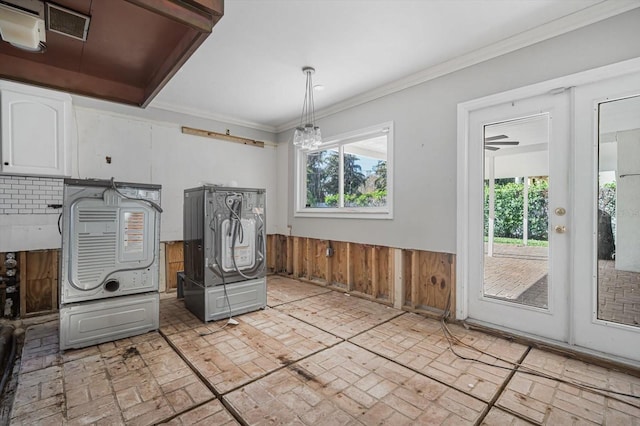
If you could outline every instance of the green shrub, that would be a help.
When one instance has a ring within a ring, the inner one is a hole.
[[[386,205],[386,196],[387,192],[386,189],[380,189],[362,194],[345,194],[345,207],[373,207]],[[324,202],[327,207],[338,207],[339,195],[337,194],[330,195],[325,196]]]
[[[523,183],[508,182],[495,186],[495,209],[494,236],[499,237],[522,239],[523,235],[523,193],[524,187]],[[528,197],[528,239],[546,241],[548,237],[548,181],[539,180],[529,186]],[[485,184],[484,192],[485,198],[484,210],[485,224],[485,235],[488,235],[489,189],[489,185]]]

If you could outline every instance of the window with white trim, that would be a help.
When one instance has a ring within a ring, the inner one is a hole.
[[[296,148],[296,216],[327,217],[378,218],[388,219],[392,218],[392,184],[393,122],[383,124],[340,135],[326,140],[319,146],[310,150]]]

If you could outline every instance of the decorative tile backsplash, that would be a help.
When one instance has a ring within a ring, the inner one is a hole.
[[[50,205],[61,205],[63,197],[63,178],[57,178],[29,177],[15,176],[0,176],[0,214],[59,214],[61,210],[58,208],[47,207]]]

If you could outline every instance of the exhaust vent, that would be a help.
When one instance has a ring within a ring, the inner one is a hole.
[[[47,30],[67,36],[76,39],[83,41],[87,40],[88,29],[90,21],[90,17],[54,4],[46,3],[46,18]]]

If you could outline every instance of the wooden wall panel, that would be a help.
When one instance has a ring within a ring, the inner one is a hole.
[[[283,235],[275,235],[276,243],[276,268],[274,272],[288,272],[287,268],[288,262],[288,248],[287,250],[288,238]]]
[[[373,296],[372,283],[372,270],[373,266],[372,261],[372,247],[367,245],[357,244],[352,244],[352,250],[353,290],[368,295]]]
[[[286,236],[277,234],[269,234],[267,237],[267,271],[274,273],[287,273],[287,259],[288,255],[287,242],[288,240]]]
[[[383,247],[375,246],[376,261],[372,264],[375,272],[376,292],[372,295],[377,299],[383,299],[388,301],[392,301],[391,293],[393,274],[391,259],[391,249],[387,247]]]
[[[333,256],[330,258],[332,263],[331,270],[331,275],[329,284],[342,288],[347,288],[348,282],[348,271],[349,263],[348,256],[349,252],[348,247],[349,243],[341,242],[330,242],[333,249]]]
[[[308,257],[309,259],[308,247],[307,249],[308,243],[307,238],[299,237],[293,237],[293,275],[297,277],[307,278],[309,275],[309,264]]]
[[[172,290],[177,288],[177,272],[184,270],[184,247],[182,242],[165,242],[165,255],[166,287],[167,291]]]
[[[267,235],[266,246],[266,267],[268,271],[273,272],[277,272],[277,263],[276,259],[278,251],[277,245],[278,241],[277,236],[273,235]]]
[[[267,242],[267,262],[270,272],[285,273],[322,283],[381,302],[398,303],[394,298],[404,298],[403,308],[426,313],[440,312],[446,309],[450,299],[450,311],[455,311],[455,255],[443,253],[365,245],[356,243],[330,241],[280,235],[269,235]],[[19,253],[21,284],[21,315],[27,316],[52,312],[58,310],[58,250]],[[177,288],[176,272],[183,269],[183,246],[181,242],[167,242],[165,246],[165,255],[167,279],[167,289]],[[326,256],[328,246],[332,248],[333,256]]]
[[[403,274],[404,278],[404,305],[407,306],[413,307],[412,290],[413,286],[412,265],[413,251],[409,250],[403,250],[402,254],[404,261],[403,260],[404,266]]]
[[[322,240],[308,239],[309,261],[309,278],[313,280],[320,280],[327,281],[327,266],[326,255],[327,241]]]
[[[21,313],[22,316],[30,316],[58,311],[58,260],[59,250],[46,250],[21,253],[21,281],[20,285],[21,297],[21,304],[24,308]]]
[[[287,238],[286,247],[286,273],[290,275],[294,274],[294,239],[291,237],[284,237]]]
[[[432,308],[443,310],[446,308],[451,286],[451,270],[450,255],[445,253],[423,252],[419,253],[418,279],[419,281],[418,286],[417,299],[414,303],[414,307],[419,309]]]

